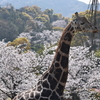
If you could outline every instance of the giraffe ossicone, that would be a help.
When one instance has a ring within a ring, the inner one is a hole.
[[[76,11],[75,16],[76,14],[76,19],[72,20],[67,26],[63,32],[58,45],[54,58],[50,67],[42,76],[39,80],[37,84],[34,88],[17,95],[13,100],[66,100],[68,99],[64,99],[63,94],[67,79],[68,75],[68,60],[70,47],[71,41],[73,36],[76,31],[89,32],[95,33],[98,32],[97,28],[94,26],[89,22],[88,21],[85,17],[80,17]]]

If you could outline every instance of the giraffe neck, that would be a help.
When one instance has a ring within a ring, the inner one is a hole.
[[[43,91],[41,92],[42,94],[40,95],[46,96],[51,95],[50,100],[54,100],[58,98],[61,98],[63,95],[63,93],[67,79],[68,73],[68,60],[70,45],[73,35],[72,35],[74,31],[74,29],[71,25],[70,23],[65,29],[63,32],[62,36],[59,43],[55,56],[50,68],[45,72],[38,82],[36,88],[37,91]]]
[[[71,25],[71,22],[65,29],[63,32],[62,36],[61,36],[57,50],[53,61],[51,66],[49,70],[49,72],[52,78],[54,78],[55,81],[56,79],[57,84],[56,85],[56,89],[58,86],[61,92],[62,89],[62,94],[67,80],[68,74],[68,65],[69,53],[71,41],[74,33],[74,29]]]

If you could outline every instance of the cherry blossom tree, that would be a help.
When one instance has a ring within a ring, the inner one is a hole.
[[[68,23],[65,22],[65,20],[58,20],[53,22],[52,21],[52,26],[55,27],[61,27],[65,28]]]
[[[26,53],[19,54],[19,49],[15,49],[15,48],[11,46],[7,46],[7,44],[2,42],[0,42],[0,80],[1,84],[0,87],[0,91],[2,92],[9,97],[12,98],[16,95],[16,93],[20,92],[29,88],[32,88],[37,78],[35,77],[37,77],[34,73],[33,75],[33,71],[32,71],[37,64],[38,64],[37,60],[36,55],[35,53],[30,51]],[[31,81],[33,82],[28,82]]]
[[[33,51],[29,51],[25,53],[24,52],[20,53],[20,48],[15,48],[11,46],[7,46],[7,43],[5,43],[2,41],[0,41],[0,97],[5,99],[6,98],[11,97],[9,98],[13,98],[16,94],[26,90],[34,87],[35,84],[39,78],[43,74],[45,70],[47,70],[51,63],[53,59],[55,51],[57,47],[57,46],[53,45],[56,44],[59,39],[61,32],[59,31],[53,31],[45,30],[41,33],[42,32],[36,32],[28,34],[29,33],[22,34],[18,37],[23,37],[23,36],[30,39],[30,42],[35,36],[35,41],[34,39],[33,44],[35,43],[39,43],[39,41],[44,44],[44,48],[45,48],[42,55],[40,55]],[[95,57],[95,56],[93,53],[89,52],[89,48],[87,47],[78,46],[76,47],[71,47],[70,51],[69,66],[69,75],[66,86],[65,91],[65,96],[68,97],[77,98],[75,97],[76,95],[78,99],[82,99],[91,100],[92,97],[93,99],[94,100],[93,95],[94,92],[90,90],[94,88],[100,89],[100,59]]]
[[[89,52],[89,48],[85,47],[72,47],[70,51],[69,69],[69,76],[68,81],[66,85],[66,92],[67,90],[71,91],[69,92],[72,96],[73,92],[75,95],[75,93],[81,98],[78,100],[84,100],[82,99],[86,100],[84,99],[88,100],[91,100],[91,94],[94,92],[90,90],[93,88],[99,89],[100,87],[100,59],[95,57],[95,55],[93,53]],[[93,100],[95,100],[94,98]]]
[[[48,50],[46,45],[45,48],[45,49],[42,55],[40,55],[36,53],[33,51],[29,51],[25,53],[24,52],[20,53],[20,50],[22,49],[17,48],[12,47],[14,46],[7,46],[7,43],[5,43],[1,41],[0,44],[0,83],[1,81],[0,86],[0,94],[1,98],[5,98],[4,99],[8,97],[12,99],[16,94],[31,88],[33,88],[36,82],[44,71],[48,68],[49,65],[50,67],[50,62],[53,60],[50,60],[52,57],[52,55],[48,54],[49,48]],[[47,60],[48,58],[49,60]],[[51,49],[52,51],[52,48]],[[45,56],[46,55],[48,56]]]

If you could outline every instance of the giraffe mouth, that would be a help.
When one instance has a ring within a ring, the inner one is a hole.
[[[93,33],[98,33],[98,30],[94,30]]]
[[[94,28],[93,33],[98,33],[98,30],[96,26],[95,29]]]
[[[85,32],[94,33],[98,33],[98,30],[90,30],[92,31],[86,30],[88,31],[82,31]]]

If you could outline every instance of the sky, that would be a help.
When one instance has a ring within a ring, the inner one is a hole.
[[[90,1],[93,1],[91,0],[78,0],[83,2],[85,2],[83,3],[89,4]],[[98,0],[99,2],[100,4],[100,0]]]

